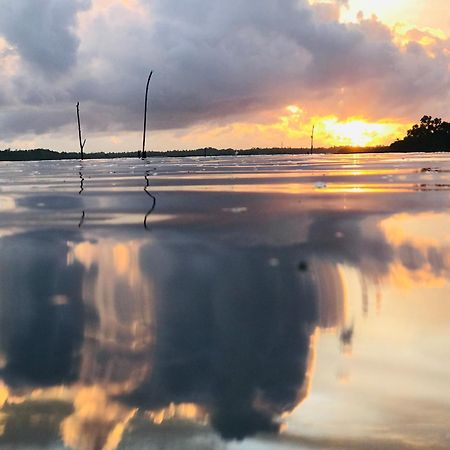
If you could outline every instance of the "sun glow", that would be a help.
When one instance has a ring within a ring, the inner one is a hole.
[[[408,12],[411,5],[411,0],[397,0],[393,2],[390,0],[379,0],[375,2],[369,2],[366,0],[350,0],[348,3],[348,7],[343,7],[341,11],[341,19],[345,22],[354,21],[361,11],[365,17],[369,17],[374,14],[380,18],[384,23],[393,24],[397,22],[399,17],[405,16],[405,11]]]
[[[327,148],[335,146],[375,146],[388,145],[406,134],[406,130],[410,127],[410,123],[402,123],[392,119],[387,119],[375,121],[359,116],[345,118],[341,119],[334,115],[316,115],[307,110],[301,103],[292,102],[279,109],[268,111],[255,116],[251,122],[243,121],[238,121],[224,125],[213,126],[205,124],[195,126],[171,136],[168,132],[155,132],[152,137],[156,147],[167,148],[201,148],[207,145],[218,148],[228,148],[232,141],[235,148],[247,148],[258,147],[262,148],[273,147],[309,148],[311,144],[311,132],[314,124],[314,148]]]
[[[398,47],[404,48],[411,43],[417,43],[425,50],[430,57],[435,58],[436,56],[436,50],[440,51],[441,47],[446,45],[447,35],[441,30],[428,27],[420,28],[411,28],[403,23],[398,23],[392,28],[394,39],[394,41]],[[450,50],[450,49],[446,49],[447,54]]]
[[[307,118],[304,110],[295,104],[290,104],[285,109],[290,114],[279,116],[279,123],[274,126],[284,132],[287,137],[306,140],[303,144],[308,140],[313,124],[315,127],[316,143],[321,146],[357,146],[362,147],[369,146],[384,145],[389,143],[405,133],[405,126],[397,123],[387,121],[373,122],[369,122],[365,119],[360,117],[349,118],[344,121],[339,120],[336,116],[314,117]]]
[[[293,114],[299,114],[303,112],[303,110],[299,107],[296,105],[288,105],[286,108],[287,111]]]
[[[344,122],[339,122],[336,117],[329,117],[319,121],[319,125],[323,128],[323,134],[327,135],[328,141],[333,143],[333,145],[364,146],[385,144],[389,136],[397,135],[398,129],[398,125],[389,123],[371,123],[367,122],[363,119],[350,119]]]

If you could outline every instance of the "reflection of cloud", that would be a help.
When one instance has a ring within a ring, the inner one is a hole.
[[[33,448],[60,448],[58,433],[58,425],[70,412],[71,408],[70,404],[54,400],[43,400],[37,401],[34,399],[31,401],[25,401],[19,402],[9,401],[0,413],[0,446],[4,449],[20,449],[27,450]]]
[[[297,272],[296,252],[282,252],[278,255],[272,255],[269,249],[260,248],[256,250],[212,248],[204,243],[177,241],[165,246],[150,245],[141,250],[141,267],[153,280],[157,299],[156,312],[157,327],[152,376],[129,399],[130,403],[148,409],[158,409],[167,405],[193,402],[204,406],[209,413],[213,426],[226,438],[240,438],[258,431],[277,431],[279,416],[294,409],[304,397],[310,369],[311,345],[312,334],[318,321],[317,299],[320,295],[316,289],[314,277],[322,268],[319,261],[307,273]],[[323,294],[334,298],[335,292],[323,285]],[[279,262],[276,266],[268,263],[275,259]]]
[[[107,395],[100,387],[95,386],[91,387],[81,388],[75,393],[74,406],[75,412],[62,422],[61,428],[64,444],[72,448],[86,450],[115,450],[121,441],[124,430],[136,411],[125,407],[109,400]]]
[[[436,276],[428,265],[422,268],[413,270],[408,269],[406,266],[399,262],[397,262],[391,265],[389,276],[389,281],[396,286],[405,290],[409,290],[424,286],[431,287],[442,287],[448,282],[448,277]]]
[[[75,280],[78,298],[84,300],[82,326],[77,325],[81,347],[74,376],[78,383],[73,389],[75,411],[61,424],[65,442],[77,448],[115,448],[136,406],[148,409],[154,422],[172,417],[208,417],[213,426],[226,438],[240,438],[259,431],[277,431],[282,414],[293,410],[307,394],[312,372],[313,334],[317,324],[332,327],[342,321],[341,307],[344,303],[337,270],[320,260],[308,259],[305,270],[299,271],[299,251],[295,247],[277,250],[262,247],[256,250],[242,248],[228,249],[183,239],[161,245],[149,244],[143,248],[135,241],[116,242],[112,240],[52,242],[52,249],[45,264],[47,279],[52,281],[54,274],[79,273],[84,275]],[[23,268],[43,265],[40,248],[47,248],[48,240],[38,244],[25,234],[16,238],[26,250],[17,263],[10,264],[18,278],[24,279]],[[45,298],[52,308],[71,308],[74,293],[67,287],[51,290]],[[65,381],[45,373],[33,384],[50,385]],[[10,350],[6,355],[6,374],[17,354]],[[23,387],[30,383],[16,372],[9,379],[13,383],[23,380]],[[32,291],[40,286],[38,279],[28,279],[27,288]],[[131,407],[122,406],[110,396],[126,398]],[[44,340],[40,345],[50,351],[52,343]],[[8,248],[8,239],[15,241],[14,237],[2,240],[3,250]],[[8,304],[2,296],[2,313]],[[38,314],[36,320],[46,321]],[[22,324],[24,316],[16,320]]]
[[[7,386],[2,382],[0,382],[0,408],[2,408],[9,396],[9,390]]]
[[[83,272],[82,266],[78,263],[69,269],[66,266],[66,257],[69,250],[60,236],[54,237],[51,232],[37,232],[2,238],[0,242],[0,333],[4,363],[1,372],[8,384],[27,383],[34,385],[50,385],[75,380],[77,375],[78,350],[82,340],[83,317],[83,305],[80,286]]]
[[[140,249],[134,242],[115,243],[107,239],[94,243],[84,242],[73,246],[68,260],[82,262],[86,268],[83,295],[97,317],[86,329],[81,361],[80,382],[103,386],[109,394],[126,396],[131,406],[138,406],[153,411],[153,421],[170,417],[171,406],[194,403],[203,408],[213,424],[223,436],[237,438],[259,431],[277,431],[279,416],[294,409],[307,393],[311,373],[312,349],[312,334],[320,316],[325,326],[335,326],[341,319],[340,306],[331,308],[334,300],[341,306],[343,291],[339,287],[338,272],[316,260],[306,272],[298,272],[296,249],[273,256],[268,249],[261,248],[256,255],[243,249],[233,251],[183,240],[162,246],[150,244]],[[276,267],[268,263],[272,259],[279,261]]]
[[[401,213],[392,215],[380,222],[379,227],[386,235],[387,240],[394,246],[398,246],[408,241],[414,241],[415,246],[425,247],[426,246],[439,246],[445,243],[450,245],[450,218],[448,214],[435,212],[423,212],[414,214],[406,213]]]
[[[395,255],[394,260],[390,267],[389,276],[394,284],[404,289],[409,289],[420,286],[433,286],[442,287],[450,278],[450,237],[448,233],[449,216],[445,214],[429,212],[415,215],[403,213],[392,216],[382,221],[379,226],[384,232],[387,240],[393,248]]]
[[[335,264],[320,260],[313,263],[312,271],[317,292],[317,304],[319,316],[319,326],[324,329],[331,328],[344,325],[346,321],[346,298],[342,279],[342,275]]]
[[[381,280],[388,280],[397,286],[406,289],[422,286],[431,286],[442,287],[450,278],[450,246],[448,228],[449,215],[440,213],[396,214],[380,219],[370,219],[366,215],[330,213],[322,216],[316,215],[315,221],[310,224],[308,240],[303,249],[309,253],[319,255],[331,264],[342,263],[355,267],[361,272],[362,280],[371,280],[377,284]],[[325,311],[330,312],[332,307],[328,305]],[[332,278],[329,274],[326,278],[329,282]],[[336,281],[343,280],[339,276]],[[364,281],[362,288],[366,288]]]
[[[132,241],[119,243],[106,239],[98,243],[84,242],[72,245],[72,250],[69,258],[85,265],[86,273],[82,284],[83,294],[88,310],[91,311],[92,321],[87,321],[83,346],[81,350],[81,358],[79,380],[84,383],[101,383],[111,393],[124,394],[140,383],[151,371],[151,355],[154,329],[153,306],[154,293],[151,283],[142,277],[138,259],[140,244]]]
[[[277,431],[284,414],[291,412],[307,395],[313,368],[314,332],[317,328],[340,328],[343,344],[350,345],[353,333],[346,308],[346,290],[342,280],[341,265],[359,268],[364,279],[377,280],[403,273],[403,277],[429,273],[446,278],[450,258],[447,250],[426,239],[415,241],[408,235],[390,237],[389,226],[360,213],[336,212],[315,215],[301,235],[306,238],[285,246],[275,245],[212,242],[206,231],[203,235],[169,233],[157,240],[159,229],[146,241],[102,239],[79,242],[71,235],[55,238],[48,233],[29,234],[3,238],[0,242],[1,292],[1,332],[5,366],[4,371],[8,385],[43,386],[78,381],[71,389],[75,410],[60,425],[66,444],[77,447],[114,449],[137,408],[143,409],[154,424],[184,419],[207,421],[225,438],[241,438],[262,431]],[[16,362],[25,347],[25,357],[37,348],[44,355],[55,348],[67,351],[63,360],[45,359],[37,374],[33,372],[33,355],[19,367]],[[12,317],[15,327],[8,326],[4,317]],[[20,309],[13,311],[12,305],[17,296]],[[69,311],[75,320],[67,330]],[[61,342],[56,343],[46,335],[56,336]],[[59,329],[64,326],[67,338]]]
[[[132,416],[132,411],[107,399],[109,395],[124,394],[136,388],[149,374],[151,366],[151,349],[153,329],[151,304],[152,298],[151,286],[141,276],[138,265],[138,246],[134,242],[117,244],[106,240],[102,245],[86,242],[76,242],[74,234],[56,234],[47,231],[4,237],[0,242],[0,301],[0,333],[2,346],[1,373],[8,384],[28,392],[33,387],[52,386],[77,380],[82,384],[98,383],[91,388],[75,387],[74,413],[63,422],[64,439],[75,448],[110,449],[116,448],[125,427]],[[14,400],[2,386],[0,397],[2,403]],[[23,398],[23,402],[34,396],[32,392]]]
[[[326,214],[317,214],[315,219],[311,224],[309,228],[308,240],[304,247],[307,252],[335,264],[342,263],[357,267],[364,274],[370,275],[375,279],[384,275],[388,271],[388,267],[393,258],[393,249],[386,240],[384,235],[378,227],[377,222],[368,220],[366,214],[354,213],[343,214],[334,212]]]
[[[166,421],[176,419],[187,419],[192,420],[196,422],[204,422],[207,416],[206,411],[200,406],[196,404],[176,404],[172,403],[166,407],[159,410],[149,411],[148,416],[153,423],[157,424],[161,424]]]

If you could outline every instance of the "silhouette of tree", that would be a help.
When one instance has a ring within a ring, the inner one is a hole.
[[[403,151],[450,151],[450,123],[444,121],[440,118],[432,118],[432,116],[424,115],[420,121],[420,124],[415,124],[412,128],[407,131],[407,135],[403,140],[399,140],[391,144],[390,148],[394,150]]]

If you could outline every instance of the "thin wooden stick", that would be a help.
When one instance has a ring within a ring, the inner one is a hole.
[[[148,93],[149,85],[153,72],[154,71],[151,71],[148,78],[146,86],[145,101],[144,117],[143,134],[142,156],[142,158],[146,158],[146,152],[145,148],[146,138],[146,131],[147,117],[148,97]]]
[[[78,101],[76,105],[77,113],[78,131],[80,148],[81,152],[81,157],[82,161],[84,159],[84,155],[83,152],[86,141],[86,139],[85,138],[83,142],[82,139],[81,129],[80,118],[79,107],[79,103]]]
[[[311,152],[309,153],[313,154],[314,146],[314,132],[315,126],[314,124],[312,128],[311,141]]]

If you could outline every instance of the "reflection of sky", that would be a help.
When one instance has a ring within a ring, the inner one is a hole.
[[[449,410],[448,380],[450,373],[445,342],[449,342],[448,322],[450,315],[450,305],[446,300],[450,298],[448,244],[448,214],[431,212],[416,215],[402,214],[391,216],[381,221],[380,226],[393,250],[393,256],[385,276],[375,284],[369,286],[369,304],[374,313],[362,318],[359,299],[362,295],[357,274],[350,268],[343,269],[347,285],[352,287],[348,296],[356,325],[356,336],[351,357],[337,354],[333,337],[325,335],[319,339],[314,383],[311,395],[290,420],[290,430],[300,429],[314,440],[320,441],[321,436],[332,435],[337,443],[347,441],[349,445],[361,445],[367,437],[382,432],[385,442],[379,444],[384,448],[399,448],[401,441],[406,449],[421,444],[431,448],[446,448],[440,444],[448,439],[445,429],[450,417]],[[407,244],[409,251],[404,251]]]
[[[433,448],[445,448],[449,409],[448,381],[450,372],[445,343],[449,341],[448,321],[450,309],[446,301],[450,293],[449,286],[437,289],[429,286],[417,287],[406,295],[402,287],[387,283],[382,288],[382,308],[375,314],[375,294],[373,289],[370,295],[374,313],[363,318],[357,305],[353,309],[355,313],[355,337],[351,357],[337,353],[333,336],[323,336],[319,339],[314,384],[309,398],[289,421],[289,429],[293,434],[301,433],[315,439],[325,436],[332,436],[337,440],[363,442],[370,436],[382,435],[387,441],[381,448],[402,448],[399,443],[404,442],[404,448],[413,448],[420,444]],[[350,300],[357,301],[359,296],[356,291],[357,298],[350,296]],[[349,279],[353,279],[350,270]]]
[[[28,417],[30,441],[34,430],[50,429],[46,447],[61,434],[65,444],[72,448],[116,448],[120,442],[146,442],[146,447],[161,445],[174,449],[184,438],[195,448],[270,448],[273,444],[309,448],[357,448],[368,435],[382,448],[406,448],[433,436],[437,449],[444,438],[450,367],[446,364],[449,285],[448,217],[439,192],[405,195],[403,207],[392,196],[377,204],[377,197],[339,197],[331,209],[326,189],[312,198],[236,196],[223,205],[214,194],[204,197],[203,212],[186,192],[178,204],[172,194],[157,193],[157,214],[167,214],[167,222],[151,221],[150,232],[141,225],[148,208],[141,179],[135,194],[124,208],[139,217],[135,228],[89,221],[89,214],[99,214],[99,203],[109,209],[107,214],[119,216],[119,207],[112,198],[103,203],[91,199],[88,185],[80,203],[62,200],[61,225],[73,216],[73,232],[30,225],[30,231],[12,232],[9,226],[0,241],[0,371],[6,384],[0,384],[0,430],[4,442],[15,442],[20,417]],[[225,437],[245,437],[261,430],[276,431],[283,420],[289,425],[279,438],[260,437],[239,443],[223,444],[206,424]],[[47,201],[34,198],[19,203],[32,212]],[[78,226],[80,207],[86,208],[87,220],[80,231]],[[56,411],[52,421],[44,420],[46,409]],[[41,417],[33,426],[31,417]],[[422,198],[428,196],[432,209]]]

